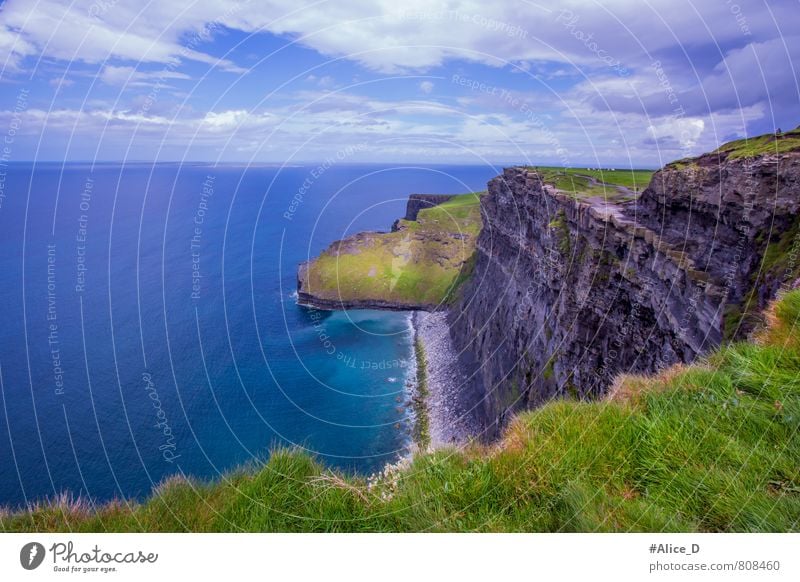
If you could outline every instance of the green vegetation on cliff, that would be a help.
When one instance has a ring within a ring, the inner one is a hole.
[[[749,331],[762,323],[762,314],[759,308],[759,290],[765,286],[772,286],[777,282],[794,281],[800,279],[800,262],[796,261],[800,250],[800,216],[787,229],[776,233],[771,237],[762,236],[756,239],[756,243],[765,246],[758,274],[754,273],[749,282],[749,291],[739,303],[731,303],[726,306],[723,322],[724,339],[729,340]]]
[[[538,172],[544,182],[553,185],[559,190],[578,198],[597,197],[617,201],[624,201],[632,199],[646,188],[654,172],[650,170],[612,169],[611,170],[539,166],[529,168]]]
[[[451,299],[471,268],[471,259],[481,227],[480,203],[479,194],[471,193],[454,197],[441,205],[420,210],[416,221],[399,220],[396,231],[388,233],[362,233],[335,243],[308,265],[301,291],[320,299],[346,302],[359,301],[380,301],[409,306],[436,305]]]
[[[794,151],[800,151],[800,127],[791,131],[765,135],[728,142],[713,152],[714,154],[723,153],[727,153],[729,159],[733,159],[747,157],[754,157],[763,155],[784,153]]]
[[[0,526],[7,531],[599,531],[798,531],[800,523],[800,291],[789,292],[766,313],[767,327],[754,342],[730,344],[696,365],[673,367],[654,377],[622,376],[608,399],[601,402],[556,401],[516,417],[498,444],[420,454],[408,463],[400,463],[369,479],[344,476],[323,468],[309,456],[300,452],[276,451],[264,466],[236,472],[211,485],[175,478],[161,485],[145,504],[118,502],[93,509],[91,504],[62,501],[38,506],[30,511],[0,514]]]

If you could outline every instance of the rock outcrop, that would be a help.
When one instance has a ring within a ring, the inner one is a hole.
[[[573,197],[543,183],[535,170],[512,167],[489,183],[488,194],[482,198],[483,229],[478,239],[475,270],[450,314],[451,333],[470,379],[464,393],[482,395],[470,404],[485,438],[492,438],[514,410],[530,407],[557,396],[592,397],[604,395],[620,372],[650,373],[675,363],[692,361],[728,337],[742,336],[752,324],[746,316],[759,310],[787,280],[796,278],[798,267],[798,212],[800,205],[800,152],[735,158],[724,151],[666,166],[656,174],[638,201],[617,204]]]
[[[404,219],[408,221],[416,221],[420,210],[440,205],[452,199],[454,195],[430,194],[410,194],[406,208],[406,213]]]
[[[390,229],[394,232],[398,230],[402,220],[409,221],[416,221],[420,210],[438,206],[452,199],[455,195],[425,194],[411,194],[407,201],[406,208],[406,212],[403,218],[395,221]]]

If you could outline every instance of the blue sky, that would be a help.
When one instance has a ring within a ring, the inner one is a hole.
[[[9,0],[0,7],[0,133],[12,139],[5,157],[11,160],[201,160],[235,162],[304,163],[336,156],[349,162],[506,163],[656,167],[670,160],[706,151],[729,139],[800,125],[800,84],[795,66],[800,57],[799,0],[753,1],[620,0],[543,3],[515,0],[500,2],[361,1],[205,0],[160,3],[125,0]]]

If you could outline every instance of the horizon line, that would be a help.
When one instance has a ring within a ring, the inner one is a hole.
[[[363,162],[339,162],[335,166],[358,166],[362,165],[377,166],[393,165],[418,166],[468,166],[477,167],[488,166],[505,168],[520,167],[544,167],[601,170],[658,170],[664,166],[635,166],[624,164],[602,164],[578,163],[567,165],[549,162],[532,163],[518,162],[488,162],[484,163],[401,161],[368,161]],[[327,164],[328,160],[299,161],[290,163],[261,161],[256,162],[240,161],[184,160],[49,160],[14,160],[12,161],[0,162],[0,166],[8,166],[16,164],[88,164],[92,165],[109,164],[119,165],[126,164],[168,165],[183,164],[196,164],[220,166],[228,165],[249,166],[300,167],[314,165]]]

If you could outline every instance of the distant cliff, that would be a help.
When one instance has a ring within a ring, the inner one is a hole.
[[[416,221],[420,210],[443,204],[453,198],[453,195],[427,194],[410,194],[406,208],[406,213],[404,219],[408,221]]]
[[[365,308],[407,310],[411,309],[434,310],[449,304],[471,270],[471,260],[481,225],[479,194],[472,193],[460,195],[412,195],[408,201],[405,218],[396,221],[391,232],[362,232],[333,243],[318,257],[299,266],[297,282],[299,304],[324,309],[352,309]]]
[[[800,150],[792,133],[776,152],[769,139],[759,138],[763,151],[754,150],[754,140],[722,147],[717,152],[671,164],[658,172],[638,200],[618,203],[570,194],[544,182],[534,169],[512,168],[490,182],[488,193],[482,200],[484,227],[478,239],[474,273],[450,314],[451,332],[472,378],[464,393],[483,395],[473,403],[474,412],[490,437],[504,424],[511,411],[537,405],[557,396],[594,397],[604,394],[620,372],[649,373],[679,362],[689,362],[727,338],[741,337],[756,324],[755,315],[783,284],[799,276]]]
[[[454,197],[451,195],[428,194],[411,194],[407,201],[406,208],[406,212],[403,218],[395,221],[392,226],[392,232],[397,231],[403,221],[416,221],[421,210],[438,206],[447,202]]]

